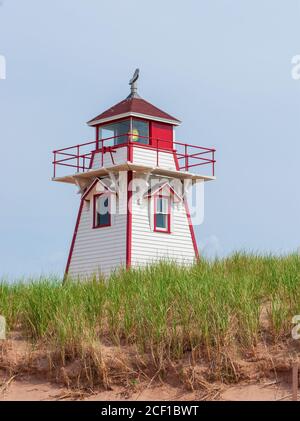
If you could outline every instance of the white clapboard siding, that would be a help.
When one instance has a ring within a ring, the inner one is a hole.
[[[127,160],[127,145],[123,146],[125,147],[121,147],[114,149],[114,151],[110,153],[111,152],[105,152],[103,156],[103,167],[110,167],[114,165],[118,165],[123,164],[128,161]],[[93,164],[92,165],[92,169],[97,169],[101,167],[102,161],[102,152],[96,152],[94,156]],[[112,158],[113,156],[113,160],[112,162]]]
[[[190,264],[194,262],[195,258],[195,254],[187,216],[185,207],[183,201],[178,204],[172,202],[171,217],[171,233],[162,233],[153,231],[153,225],[151,222],[151,206],[146,202],[150,199],[145,198],[141,201],[134,200],[132,204],[132,266],[142,266],[160,260],[173,260],[182,264]]]
[[[126,226],[127,217],[124,211],[125,203],[119,203],[119,199],[125,196],[120,194],[116,200],[116,213],[111,215],[111,226],[93,229],[93,202],[92,198],[93,192],[91,192],[91,203],[89,206],[85,203],[83,207],[77,233],[68,273],[71,278],[86,278],[92,275],[97,274],[109,275],[112,271],[126,265],[126,236],[127,224]]]
[[[94,274],[100,273],[107,276],[113,271],[126,265],[127,216],[126,212],[127,202],[127,173],[120,173],[119,183],[120,189],[115,197],[116,201],[116,213],[112,214],[111,226],[93,229],[93,194],[105,187],[99,181],[85,197],[90,200],[90,206],[86,202],[83,207],[69,268],[69,277],[74,278],[86,278]],[[171,233],[153,232],[153,197],[147,198],[145,194],[133,194],[132,209],[131,252],[131,266],[140,266],[166,259],[182,264],[191,264],[196,258],[184,203],[179,200],[172,202],[171,209]],[[154,183],[160,183],[161,179],[156,176],[152,176]],[[133,186],[134,192],[139,190]],[[138,179],[134,178],[135,183],[138,183]],[[151,178],[148,184],[152,184]]]
[[[146,146],[144,147],[132,145],[133,151],[133,163],[139,165],[144,165],[152,167],[158,166],[165,169],[175,170],[176,169],[173,152],[159,151],[157,156],[157,151]],[[114,165],[118,165],[126,163],[128,159],[127,149],[127,145],[115,149],[112,153],[106,151],[103,156],[103,167],[110,167]],[[102,161],[102,152],[96,152],[93,161],[91,169],[97,169],[101,167]]]
[[[138,164],[154,167],[158,166],[165,169],[175,170],[176,169],[174,160],[174,156],[172,151],[169,152],[161,151],[158,152],[158,158],[157,156],[157,152],[155,149],[151,149],[146,147],[137,147],[139,146],[133,148],[133,163]]]

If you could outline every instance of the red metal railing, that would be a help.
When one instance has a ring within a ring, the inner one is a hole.
[[[176,149],[176,153],[179,164],[179,169],[182,170],[189,171],[190,168],[206,165],[210,166],[211,170],[211,175],[215,175],[215,148],[207,148],[188,144],[175,141],[174,143],[177,147]],[[184,160],[184,165],[180,165],[182,160]],[[184,152],[180,152],[180,148],[182,148]]]
[[[159,166],[159,162],[160,152],[168,152],[176,155],[179,170],[189,171],[192,168],[203,166],[209,167],[211,171],[211,175],[215,176],[215,149],[202,147],[179,142],[142,136],[130,133],[126,133],[120,135],[99,140],[87,142],[82,144],[68,147],[53,151],[54,158],[53,161],[53,177],[57,177],[57,166],[76,168],[76,172],[84,172],[90,169],[93,152],[101,152],[101,164],[103,167],[104,155],[109,152],[114,165],[113,154],[117,148],[126,146],[129,148],[136,146],[154,149],[156,150],[156,165]]]

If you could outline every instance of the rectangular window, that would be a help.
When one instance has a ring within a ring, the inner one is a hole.
[[[154,207],[155,205],[154,224],[154,230],[160,232],[165,232],[170,233],[170,199],[169,197],[159,196],[155,196],[155,200]]]
[[[121,144],[126,144],[128,140],[128,133],[131,133],[131,141],[134,142],[144,144],[149,144],[149,122],[136,119],[129,119],[114,123],[110,123],[99,127],[98,136],[98,140],[104,140],[104,146],[113,146]],[[99,142],[99,149],[103,145]]]
[[[112,146],[127,143],[128,137],[127,135],[130,131],[130,120],[125,120],[105,125],[99,127],[99,140],[108,139],[104,142],[104,146]],[[101,142],[99,142],[99,148],[101,148]]]
[[[134,119],[132,119],[132,127],[131,132],[132,134],[131,141],[143,144],[149,144],[149,123],[145,121]]]
[[[97,228],[106,227],[111,225],[110,203],[110,195],[104,193],[102,194],[94,195],[94,201],[93,222],[93,228]]]

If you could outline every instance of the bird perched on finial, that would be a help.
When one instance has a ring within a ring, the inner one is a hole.
[[[132,78],[130,79],[129,83],[131,86],[131,92],[129,96],[127,97],[130,98],[139,97],[139,95],[137,93],[137,84],[136,82],[139,77],[139,68],[137,68],[134,73]]]
[[[131,85],[138,79],[139,75],[139,69],[138,67],[135,71],[133,76],[129,82],[130,86]]]

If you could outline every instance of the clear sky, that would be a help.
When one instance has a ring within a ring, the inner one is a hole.
[[[95,133],[85,122],[129,94],[128,80],[136,67],[140,67],[139,93],[146,99],[183,121],[176,136],[188,143],[217,147],[217,181],[205,186],[205,222],[195,229],[199,245],[205,255],[225,255],[240,249],[262,252],[286,253],[300,247],[300,198],[298,188],[300,177],[300,82],[291,78],[292,57],[300,53],[300,1],[296,0],[159,0],[109,0],[2,0],[0,8],[0,54],[5,56],[7,64],[7,79],[0,81],[1,200],[0,213],[0,276],[13,277],[63,272],[80,199],[74,187],[51,182],[51,150],[91,140]]]

